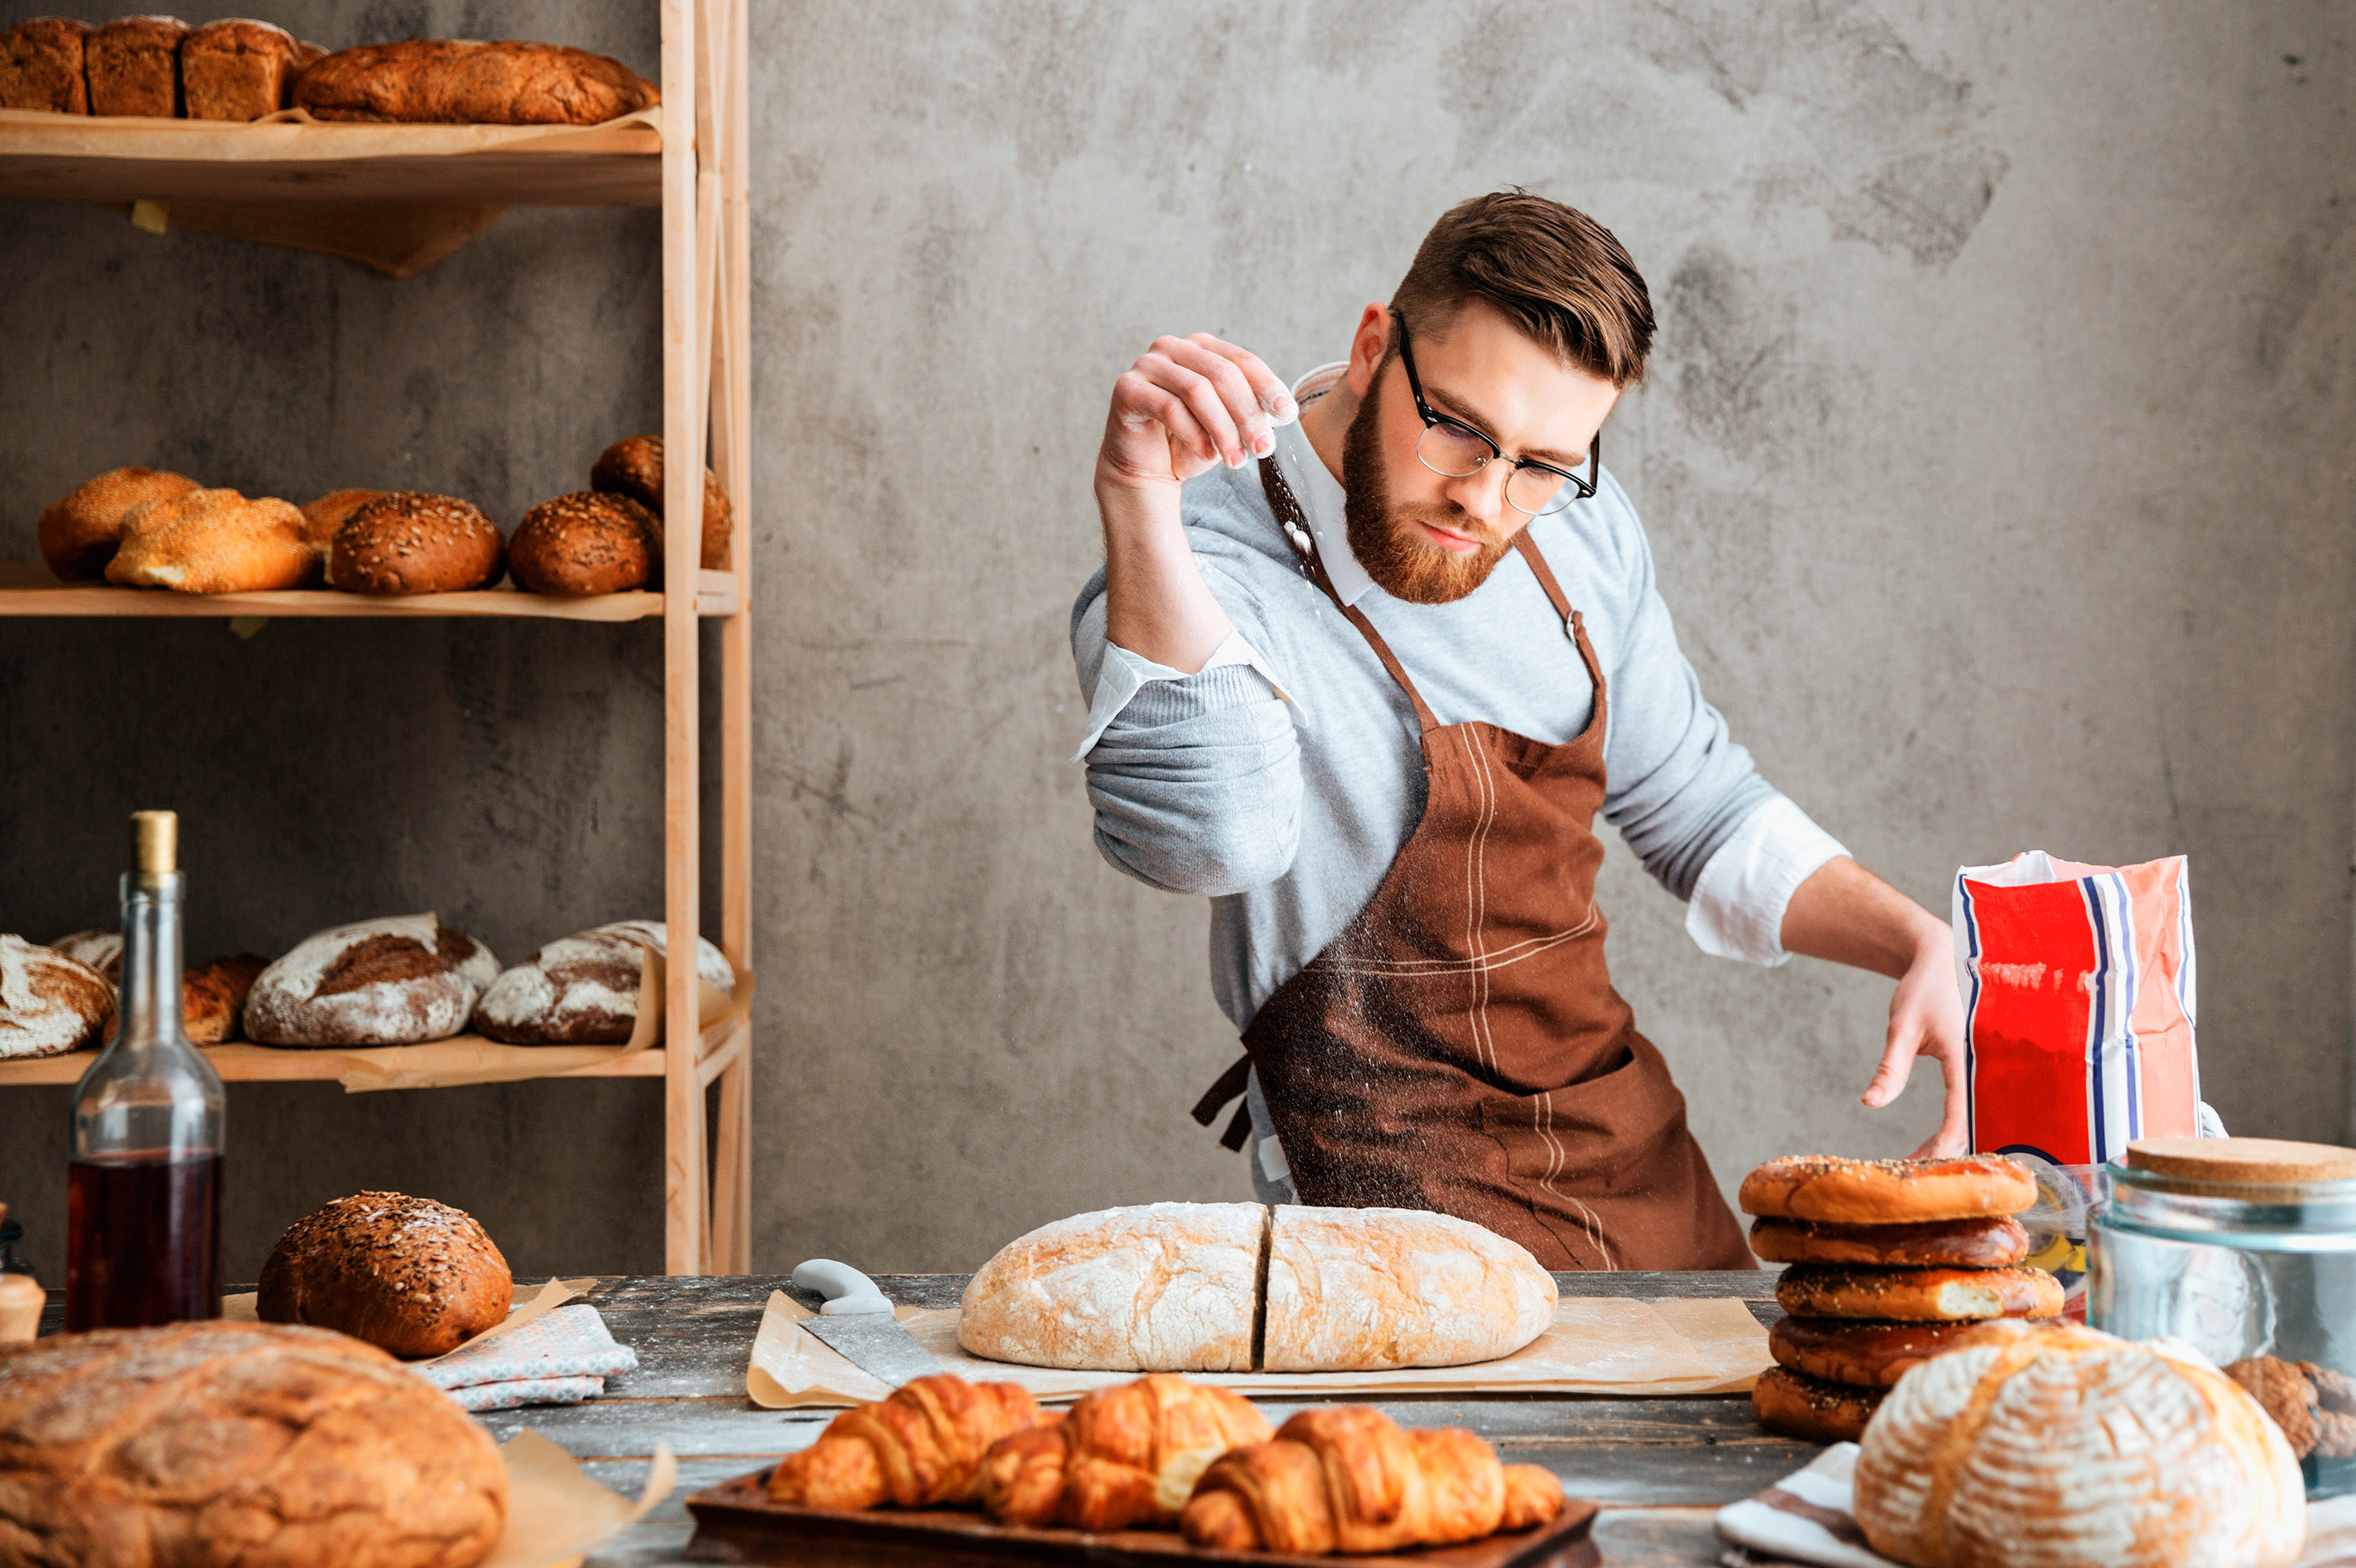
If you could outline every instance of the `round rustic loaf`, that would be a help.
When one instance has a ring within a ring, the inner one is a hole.
[[[447,1038],[463,1029],[481,991],[497,975],[498,964],[487,948],[428,913],[358,923],[316,933],[263,970],[254,981],[243,1012],[248,1039],[275,1045],[362,1046],[409,1044]]]
[[[1915,1159],[1862,1160],[1821,1156],[1783,1157],[1758,1167],[1742,1182],[1738,1200],[1743,1211],[1752,1215],[1858,1225],[1919,1222],[2020,1212],[2036,1202],[2036,1182],[2028,1168],[2007,1157],[1980,1156]]]
[[[1508,1356],[1536,1339],[1553,1321],[1558,1292],[1552,1278],[1525,1248],[1474,1223],[1445,1214],[1416,1210],[1320,1208],[1287,1205],[1274,1209],[1269,1237],[1262,1370],[1269,1371],[1333,1371],[1466,1365]]]
[[[2014,1317],[2038,1318],[2056,1317],[2062,1308],[2063,1292],[2058,1280],[2044,1269],[2019,1266],[1977,1270],[1946,1268],[1875,1269],[1803,1264],[1787,1267],[1777,1280],[1776,1299],[1785,1311],[1795,1316],[1933,1322]]]
[[[248,498],[233,489],[195,490],[177,498],[142,503],[124,516],[121,546],[105,569],[106,580],[116,584],[207,594],[273,591],[302,587],[309,579],[316,560],[304,542],[302,513],[290,503],[272,497]]]
[[[44,509],[37,523],[37,545],[53,573],[62,581],[100,580],[121,545],[125,516],[145,502],[175,499],[202,488],[198,482],[177,474],[135,466],[120,468],[94,476]]]
[[[466,1568],[487,1557],[505,1527],[509,1488],[500,1455],[486,1430],[447,1397],[377,1349],[318,1328],[217,1320],[61,1336],[0,1349],[0,1563],[102,1568]]]
[[[308,1324],[341,1331],[404,1359],[440,1356],[506,1318],[512,1305],[513,1279],[506,1260],[477,1221],[460,1210],[399,1193],[366,1191],[328,1204],[288,1227],[260,1273],[257,1313],[263,1321]]]
[[[381,496],[355,507],[335,533],[327,567],[328,586],[341,591],[380,596],[465,592],[491,586],[502,573],[505,544],[497,527],[476,507],[456,497],[401,491]]]
[[[102,1043],[112,1027],[116,1009],[114,986],[90,965],[14,934],[0,934],[0,1060],[60,1055]]]
[[[1908,1370],[1954,1345],[1981,1326],[1981,1320],[1926,1323],[1786,1317],[1780,1318],[1769,1331],[1769,1350],[1777,1364],[1803,1375],[1823,1381],[1872,1388],[1891,1387]]]
[[[665,522],[663,443],[659,436],[635,436],[609,445],[593,466],[590,482],[594,491],[623,495],[639,503],[656,520],[656,549],[660,551]],[[703,570],[719,570],[726,567],[734,507],[710,468],[704,470],[699,563]]]
[[[584,596],[642,589],[659,581],[659,525],[645,508],[627,497],[590,491],[559,496],[531,508],[520,522],[508,550],[508,568],[519,586],[531,592],[565,596]]]
[[[2069,1323],[2042,1330],[2006,1322],[1987,1327],[1901,1378],[1864,1435],[1854,1478],[1856,1516],[1874,1551],[1914,1568],[2285,1568],[2299,1555],[2305,1534],[2304,1479],[2283,1435],[2249,1394],[2182,1344],[2162,1339],[2138,1345]]]
[[[1751,1232],[1751,1248],[1761,1258],[1770,1262],[1840,1264],[1891,1267],[1947,1266],[1975,1268],[1999,1267],[2019,1263],[2029,1254],[2029,1234],[2017,1220],[2001,1215],[1913,1224],[1844,1225],[1769,1218],[1756,1219]]]
[[[1887,1391],[1835,1382],[1802,1374],[1780,1366],[1768,1369],[1755,1379],[1751,1395],[1755,1418],[1770,1431],[1815,1443],[1855,1441],[1866,1431]]]
[[[501,973],[485,991],[475,1011],[475,1028],[488,1038],[514,1044],[589,1044],[626,1042],[638,1017],[642,944],[668,958],[667,928],[662,922],[616,922],[546,944],[529,962]],[[699,936],[697,946],[697,976],[724,994],[734,994],[736,976],[719,948]]]
[[[70,933],[49,943],[50,948],[90,966],[106,978],[111,986],[119,986],[123,938],[119,930],[105,930],[93,928]]]

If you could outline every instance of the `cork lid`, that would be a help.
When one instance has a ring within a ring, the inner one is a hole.
[[[2220,1139],[2179,1138],[2135,1140],[2128,1145],[2127,1163],[2130,1168],[2186,1179],[2253,1185],[2276,1185],[2356,1179],[2356,1149],[2308,1143],[2254,1137],[2231,1137]]]

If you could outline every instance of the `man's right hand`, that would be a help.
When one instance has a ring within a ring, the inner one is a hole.
[[[1100,502],[1108,488],[1174,491],[1177,485],[1223,462],[1233,468],[1273,452],[1272,429],[1299,416],[1288,389],[1257,356],[1207,334],[1160,337],[1116,382],[1095,475]]]

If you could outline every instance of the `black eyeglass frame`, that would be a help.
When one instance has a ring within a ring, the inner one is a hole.
[[[1426,401],[1413,360],[1407,325],[1402,315],[1394,307],[1389,313],[1398,330],[1400,358],[1408,376],[1416,410],[1427,432],[1437,425],[1446,425],[1450,430],[1467,435],[1488,448],[1491,456],[1478,464],[1471,473],[1479,473],[1492,462],[1504,461],[1503,451],[1491,436],[1462,421],[1436,411]],[[1597,492],[1597,484],[1548,464],[1529,459],[1513,460],[1515,470],[1532,469],[1555,475],[1574,488],[1572,499],[1544,511],[1533,512],[1510,501],[1510,475],[1506,484],[1505,504],[1531,517],[1558,515],[1576,501],[1591,498]],[[1590,474],[1600,476],[1600,428],[1590,445],[1587,466]],[[1418,462],[1445,477],[1466,477],[1470,475],[1451,475],[1434,467],[1422,457],[1419,442]]]

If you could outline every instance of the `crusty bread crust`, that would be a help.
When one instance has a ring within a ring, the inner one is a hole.
[[[285,108],[298,69],[299,45],[285,30],[267,22],[235,18],[214,21],[197,27],[181,43],[179,59],[187,118],[249,123]]]
[[[1510,1355],[1540,1336],[1552,1323],[1558,1294],[1552,1277],[1518,1244],[1462,1219],[1425,1211],[1287,1206],[1274,1209],[1267,1274],[1264,1371],[1336,1371],[1466,1365]]]
[[[124,519],[132,509],[145,502],[176,499],[203,488],[198,481],[171,472],[133,466],[114,469],[88,480],[42,511],[37,525],[37,543],[50,571],[62,581],[99,580],[122,544]]]
[[[2005,1317],[2051,1318],[2062,1311],[2063,1294],[2058,1280],[2041,1268],[2016,1267],[1979,1270],[1940,1268],[1883,1270],[1806,1264],[1791,1265],[1778,1279],[1775,1297],[1785,1312],[1801,1317],[1887,1319],[1904,1322],[1938,1322]]]
[[[179,46],[190,29],[177,18],[158,16],[116,17],[95,29],[87,40],[83,57],[91,112],[96,115],[170,118],[181,114],[178,61]]]
[[[320,565],[320,576],[323,581],[336,535],[344,521],[363,506],[390,494],[380,490],[361,488],[342,488],[328,492],[300,507],[305,521],[305,542],[316,553]]]
[[[302,540],[302,515],[290,502],[268,497],[249,499],[233,489],[195,490],[175,499],[143,503],[124,516],[122,546],[105,569],[106,580],[116,584],[206,594],[272,591],[303,587],[314,567],[314,558]]]
[[[659,524],[644,507],[626,496],[580,491],[554,498],[531,508],[519,525],[508,550],[508,570],[526,591],[562,596],[587,596],[647,588],[659,583]]]
[[[65,1054],[101,1044],[111,1030],[116,1009],[114,987],[94,968],[71,957],[14,934],[0,934],[0,1061]]]
[[[474,1014],[475,1028],[488,1038],[512,1044],[622,1043],[630,1040],[639,1015],[642,947],[668,958],[667,928],[663,922],[632,921],[609,923],[544,945],[530,961],[500,973],[484,991]],[[724,994],[733,994],[737,979],[724,955],[707,939],[697,938],[698,978]]]
[[[81,21],[57,17],[35,17],[0,32],[0,108],[83,114],[90,112],[85,70],[85,46],[91,29]]]
[[[428,913],[357,923],[314,933],[267,967],[252,985],[242,1019],[248,1039],[277,1045],[370,1046],[420,1043],[455,1035],[464,1028],[479,994],[498,972],[495,958],[482,945]]]
[[[1882,1400],[1885,1392],[1818,1380],[1776,1366],[1759,1375],[1752,1391],[1753,1413],[1762,1425],[1772,1432],[1819,1444],[1859,1440]]]
[[[403,491],[381,496],[353,507],[334,535],[326,575],[330,588],[383,597],[470,591],[495,584],[504,567],[504,542],[498,528],[476,506],[455,497]]]
[[[331,1203],[290,1225],[263,1264],[256,1310],[263,1321],[311,1324],[352,1335],[399,1357],[420,1358],[442,1355],[506,1318],[512,1304],[513,1282],[508,1264],[478,1222],[463,1211],[428,1200],[395,1193],[367,1191]]]
[[[656,436],[635,436],[612,444],[600,456],[591,471],[591,486],[594,491],[626,496],[645,507],[656,521],[656,549],[662,549],[664,514],[664,477],[662,439]],[[702,570],[722,570],[727,565],[734,508],[712,471],[705,468],[699,564]]]
[[[562,46],[517,41],[413,39],[340,50],[305,68],[294,88],[294,103],[318,119],[402,123],[436,123],[597,124],[659,103],[659,90],[615,59]]]
[[[1913,1323],[1784,1316],[1772,1327],[1768,1348],[1778,1366],[1822,1381],[1873,1388],[1892,1387],[1908,1370],[1951,1347],[1981,1326],[1980,1320],[1945,1323]]]
[[[184,973],[182,984],[183,1029],[191,1043],[205,1045],[224,1043],[239,1035],[243,1008],[255,980],[267,965],[267,960],[256,955],[243,954],[217,959]]]
[[[1819,1156],[1783,1157],[1760,1166],[1744,1179],[1738,1197],[1742,1211],[1753,1215],[1861,1225],[1917,1222],[2020,1212],[2035,1204],[2037,1184],[2027,1167],[2003,1157],[1976,1156],[1930,1159],[1860,1160]]]
[[[1765,1261],[1908,1267],[1938,1266],[1985,1268],[2015,1264],[2029,1255],[2030,1242],[2027,1230],[2008,1215],[1912,1224],[1842,1225],[1772,1218],[1756,1219],[1750,1232],[1752,1251]]]

